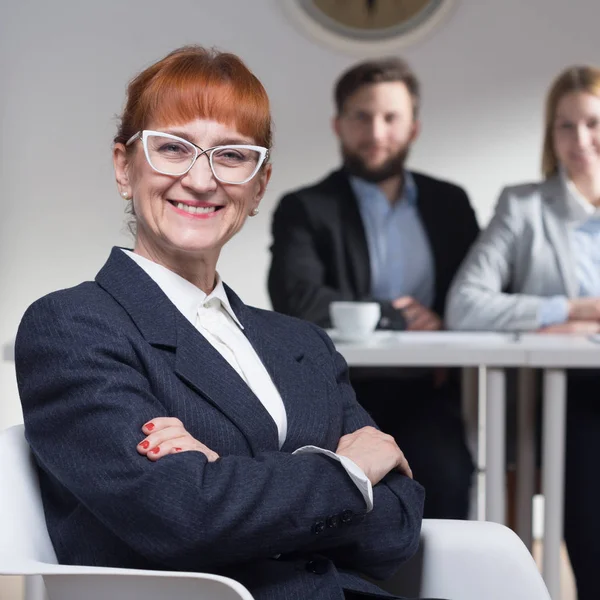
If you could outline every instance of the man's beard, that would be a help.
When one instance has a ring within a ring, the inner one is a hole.
[[[404,169],[405,163],[409,154],[410,146],[407,145],[402,148],[394,155],[389,158],[382,164],[375,168],[368,167],[362,157],[352,152],[342,145],[341,150],[344,166],[348,174],[365,180],[372,183],[380,183],[391,178],[401,176]]]

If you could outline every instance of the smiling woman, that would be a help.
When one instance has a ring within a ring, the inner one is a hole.
[[[560,73],[551,86],[547,96],[542,161],[543,181],[510,186],[502,191],[493,220],[474,245],[452,284],[446,314],[448,327],[458,329],[533,331],[559,334],[594,335],[600,333],[600,69],[590,66],[574,66]],[[595,472],[600,454],[600,405],[596,400],[600,382],[600,370],[572,370],[568,376],[567,437],[564,535],[577,584],[579,600],[590,600],[598,597],[597,566],[600,561],[600,516],[596,505],[600,487],[590,473]]]
[[[200,50],[189,46],[174,52],[136,77],[129,85],[128,98],[114,146],[114,161],[117,183],[122,195],[133,203],[131,212],[135,215],[136,240],[134,252],[185,277],[209,294],[214,286],[217,260],[222,246],[238,232],[247,217],[256,213],[271,173],[271,167],[266,163],[272,138],[269,102],[263,87],[237,56]],[[194,265],[201,258],[206,268],[199,270]]]
[[[136,230],[134,250],[115,248],[94,281],[48,295],[32,305],[23,318],[15,344],[17,376],[27,436],[37,462],[49,534],[60,562],[151,569],[202,570],[232,576],[248,587],[256,599],[339,598],[361,592],[377,598],[382,590],[358,576],[386,577],[418,547],[424,495],[394,439],[380,432],[357,402],[349,384],[347,366],[323,331],[305,322],[247,306],[221,280],[216,270],[220,250],[257,210],[270,178],[271,117],[265,89],[237,56],[185,46],[148,68],[132,81],[113,153],[117,189],[132,204]]]

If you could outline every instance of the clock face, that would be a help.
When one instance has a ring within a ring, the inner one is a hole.
[[[435,17],[449,0],[297,0],[298,5],[305,11],[306,15],[319,25],[335,35],[348,39],[368,41],[373,40],[391,40],[420,28]]]

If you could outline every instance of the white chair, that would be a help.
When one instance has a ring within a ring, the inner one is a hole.
[[[44,586],[50,600],[140,600],[162,600],[169,598],[180,600],[253,600],[252,596],[244,586],[229,578],[203,573],[152,571],[112,568],[59,565],[47,531],[35,468],[24,434],[23,426],[19,425],[0,432],[0,575],[26,575],[26,600],[44,600]]]
[[[238,582],[224,577],[199,573],[162,572],[112,568],[59,565],[47,532],[35,469],[23,432],[23,425],[18,425],[0,433],[0,575],[23,575],[27,577],[27,600],[43,600],[44,586],[51,600],[124,600],[176,598],[182,600],[252,600],[251,594]],[[493,523],[425,520],[423,524],[421,548],[415,557],[405,564],[393,579],[382,585],[393,593],[406,596],[446,598],[456,600],[550,600],[547,590],[531,556],[517,536],[507,528]]]
[[[530,553],[517,535],[507,527],[495,523],[478,521],[432,520],[425,519],[422,526],[420,550],[413,558],[403,565],[393,578],[378,585],[394,594],[410,597],[433,598],[445,598],[453,600],[551,600],[545,584]]]

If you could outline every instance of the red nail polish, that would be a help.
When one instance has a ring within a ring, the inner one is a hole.
[[[144,449],[148,449],[149,445],[149,441],[146,440],[141,443],[140,442],[140,446]]]
[[[154,447],[150,452],[156,454],[160,452],[160,447],[158,446]]]
[[[177,452],[183,451],[182,450],[182,448],[178,447],[176,447],[173,449]]]
[[[154,428],[155,427],[153,423],[152,422],[145,424],[146,429],[149,429],[147,430],[152,431]]]

